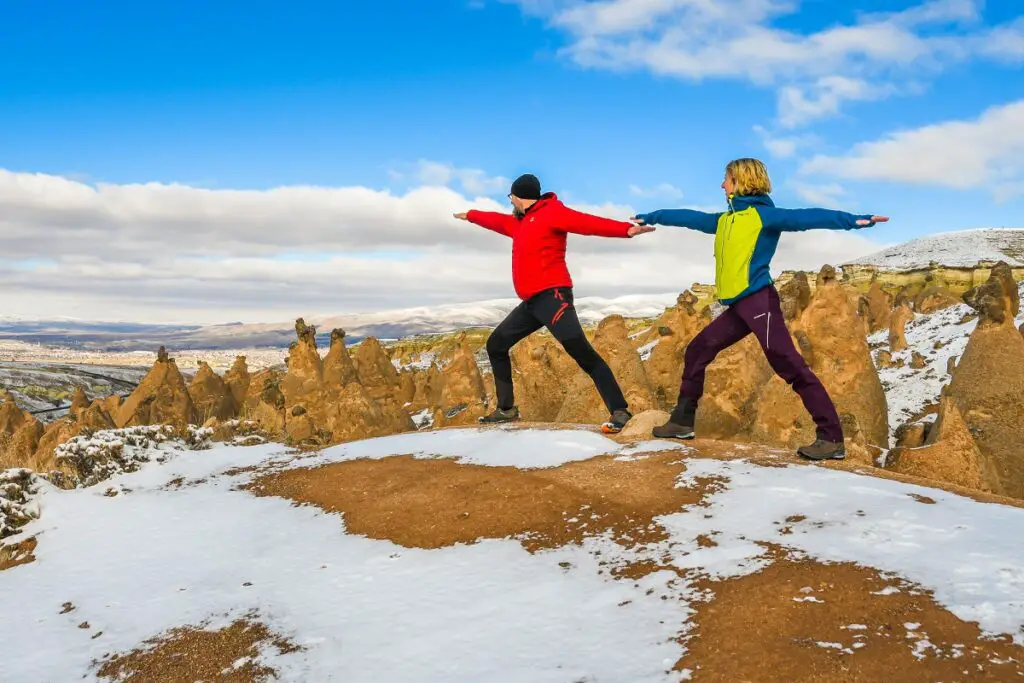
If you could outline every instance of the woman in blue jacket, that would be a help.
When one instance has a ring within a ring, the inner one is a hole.
[[[631,220],[638,225],[661,225],[686,227],[715,235],[716,297],[729,307],[693,339],[685,350],[683,375],[677,403],[668,422],[653,429],[653,436],[660,438],[693,439],[697,406],[703,393],[706,369],[718,354],[752,333],[756,336],[773,370],[792,386],[815,421],[817,437],[814,443],[798,450],[799,455],[816,460],[845,458],[843,433],[835,406],[824,387],[795,347],[783,317],[779,296],[770,274],[770,262],[783,232],[822,229],[848,230],[869,227],[889,219],[883,216],[859,215],[823,209],[778,209],[770,198],[771,184],[765,165],[760,160],[745,158],[732,161],[727,165],[723,185],[729,209],[718,214],[684,209],[666,209],[638,215]]]

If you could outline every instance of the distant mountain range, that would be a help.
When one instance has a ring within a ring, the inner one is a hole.
[[[75,319],[27,320],[0,316],[0,338],[97,351],[152,351],[162,344],[173,350],[268,348],[286,348],[294,339],[294,320],[263,323],[233,323],[201,326],[95,322]],[[318,327],[318,343],[326,345],[332,328],[344,328],[351,343],[371,335],[381,339],[393,339],[418,334],[440,333],[462,328],[495,325],[519,303],[514,298],[346,315],[305,316],[305,321]],[[982,261],[1005,261],[1014,266],[1024,266],[1024,229],[979,229],[930,235],[859,258],[848,264],[871,265],[894,270],[924,268],[933,262],[949,266],[970,266]],[[633,317],[654,317],[673,304],[678,292],[650,295],[634,295],[615,298],[585,297],[576,300],[581,320],[592,323],[615,313]]]
[[[175,350],[255,348],[262,347],[285,348],[295,339],[294,320],[268,323],[238,323],[198,326],[90,322],[70,319],[52,320],[22,320],[0,317],[0,339],[13,339],[40,344],[103,351],[155,350],[160,344]],[[468,327],[497,325],[519,302],[514,299],[499,299],[472,303],[412,308],[375,313],[329,316],[305,316],[305,322],[318,328],[318,343],[327,345],[332,328],[343,328],[352,343],[370,335],[382,339],[393,339],[418,334],[440,333]],[[585,297],[575,300],[581,320],[594,323],[611,314],[619,314],[634,317],[653,317],[661,314],[666,307],[673,305],[678,294],[632,295],[615,298]]]

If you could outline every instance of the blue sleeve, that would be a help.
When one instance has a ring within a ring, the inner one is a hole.
[[[761,218],[763,229],[782,231],[802,231],[818,229],[849,230],[871,227],[874,223],[870,221],[871,215],[857,215],[845,212],[818,208],[796,209],[785,209],[774,207],[758,206],[757,210]],[[857,220],[869,220],[868,225],[858,225]]]
[[[642,219],[645,224],[685,227],[709,234],[716,234],[718,221],[720,213],[708,213],[687,209],[663,209],[644,214],[638,214],[635,218]]]

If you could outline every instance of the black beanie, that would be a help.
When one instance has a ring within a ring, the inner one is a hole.
[[[535,176],[531,174],[523,174],[513,182],[511,188],[511,194],[525,200],[539,200],[541,197],[541,187],[539,179]]]

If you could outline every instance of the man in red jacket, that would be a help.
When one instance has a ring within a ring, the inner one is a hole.
[[[552,192],[542,194],[539,180],[528,173],[515,180],[508,195],[513,207],[513,215],[473,210],[455,214],[456,218],[469,221],[512,239],[512,272],[514,288],[522,302],[497,326],[488,339],[486,346],[494,377],[497,396],[496,410],[479,420],[485,424],[518,420],[519,412],[515,404],[509,352],[513,345],[545,326],[575,361],[593,380],[611,416],[601,427],[604,433],[618,433],[632,417],[622,392],[609,366],[593,348],[585,336],[573,305],[573,285],[565,260],[567,233],[625,238],[652,231],[652,227],[598,217],[567,208]]]

